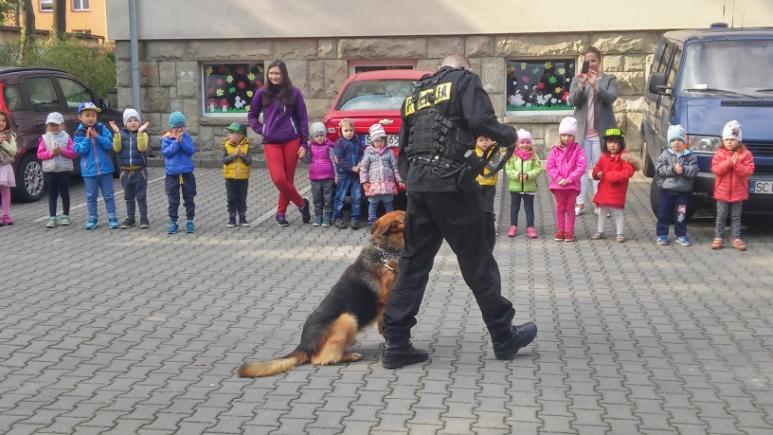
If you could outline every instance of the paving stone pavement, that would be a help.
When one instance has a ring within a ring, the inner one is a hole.
[[[535,201],[540,240],[505,237],[508,214],[503,212],[495,254],[501,267],[505,294],[515,302],[518,322],[535,320],[541,328],[536,342],[509,362],[496,361],[473,297],[461,278],[454,256],[446,246],[439,252],[414,334],[416,344],[431,351],[431,362],[398,370],[383,370],[379,360],[380,335],[371,329],[359,339],[365,361],[330,367],[303,366],[284,375],[254,380],[237,379],[235,369],[245,360],[272,358],[291,351],[298,341],[301,324],[365,242],[365,232],[303,226],[296,211],[289,212],[290,228],[275,227],[271,210],[276,196],[265,169],[258,169],[251,180],[248,215],[255,223],[251,228],[226,229],[225,190],[219,169],[197,169],[197,233],[168,236],[164,232],[166,208],[161,168],[151,168],[149,190],[151,230],[107,230],[102,203],[100,228],[90,233],[81,229],[85,219],[83,183],[73,180],[73,226],[46,231],[47,202],[12,205],[15,226],[0,228],[3,273],[0,282],[0,433],[222,434],[679,434],[773,434],[773,232],[764,225],[747,229],[748,252],[710,251],[711,223],[704,220],[688,227],[696,246],[657,247],[653,242],[654,219],[648,205],[648,181],[638,175],[632,183],[626,211],[629,241],[621,245],[612,240],[590,241],[596,218],[587,214],[578,219],[576,244],[553,242],[552,199],[543,188]],[[309,192],[301,167],[297,185]],[[507,210],[508,195],[502,195],[502,211]],[[118,210],[125,210],[119,193]]]

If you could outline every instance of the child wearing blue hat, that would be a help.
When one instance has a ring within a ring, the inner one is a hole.
[[[186,233],[192,233],[196,230],[194,225],[195,209],[194,198],[196,194],[196,183],[193,172],[195,167],[192,158],[196,151],[196,147],[191,137],[186,131],[186,118],[181,112],[177,111],[170,114],[168,123],[169,129],[161,138],[161,149],[164,159],[166,177],[165,182],[165,190],[168,200],[168,212],[170,220],[167,227],[167,234],[175,234],[178,230],[178,211],[180,203],[180,190],[182,193],[187,220],[186,227]]]
[[[78,117],[79,123],[75,131],[73,151],[80,155],[80,167],[86,193],[88,217],[84,229],[89,230],[96,229],[98,220],[97,203],[98,191],[101,191],[107,209],[109,229],[119,229],[119,224],[117,219],[112,181],[114,170],[112,155],[113,139],[110,129],[98,120],[99,107],[90,102],[84,102],[78,106]]]

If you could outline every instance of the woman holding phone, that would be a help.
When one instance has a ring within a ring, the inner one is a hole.
[[[578,120],[576,139],[582,146],[589,168],[593,168],[601,155],[600,135],[608,129],[617,127],[612,105],[617,98],[618,86],[616,77],[611,74],[603,73],[601,69],[602,53],[595,47],[591,46],[585,51],[583,65],[580,72],[571,82],[568,103],[575,107],[574,116]],[[583,213],[586,200],[590,201],[588,190],[588,180],[592,181],[595,193],[599,182],[591,180],[586,174],[582,178],[581,191],[576,200],[575,214],[579,215]]]

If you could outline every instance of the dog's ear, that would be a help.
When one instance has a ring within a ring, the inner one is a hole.
[[[404,214],[403,212],[391,212],[387,215],[383,216],[375,222],[371,230],[371,234],[375,236],[378,235],[382,236],[398,230],[403,224]]]

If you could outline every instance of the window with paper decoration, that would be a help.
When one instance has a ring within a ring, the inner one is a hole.
[[[575,74],[576,59],[555,59],[545,60],[530,59],[526,60],[507,60],[507,95],[506,112],[543,111],[572,110],[568,102],[570,83]]]
[[[202,81],[204,88],[203,93],[204,115],[225,114],[247,114],[254,93],[264,84],[265,74],[263,63],[230,63],[226,64],[203,64],[204,81]]]

